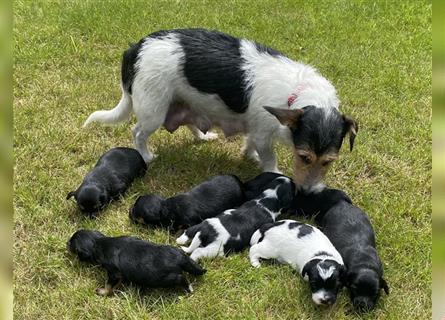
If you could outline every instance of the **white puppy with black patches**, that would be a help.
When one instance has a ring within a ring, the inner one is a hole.
[[[290,207],[295,193],[295,187],[290,178],[283,176],[279,176],[266,185],[264,191],[256,198],[245,203],[237,209],[226,210],[221,214],[214,218],[210,218],[197,225],[188,228],[176,241],[179,245],[184,245],[192,239],[191,243],[189,247],[181,247],[185,252],[191,254],[191,258],[196,261],[202,258],[207,258],[226,255],[231,252],[237,252],[242,250],[249,245],[249,242],[253,233],[264,224],[274,222],[277,216],[283,211]]]
[[[264,225],[253,234],[250,244],[251,244],[249,255],[252,266],[256,267],[260,267],[260,259],[275,259],[282,263],[288,264],[300,272],[304,279],[310,283],[313,301],[319,305],[324,304],[329,305],[335,303],[337,294],[343,283],[343,277],[345,273],[345,267],[341,256],[326,236],[317,228],[313,226],[292,220],[283,220],[273,223],[269,223]]]

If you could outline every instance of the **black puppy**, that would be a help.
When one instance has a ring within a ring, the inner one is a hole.
[[[231,252],[237,252],[242,250],[249,245],[252,234],[263,225],[267,223],[273,223],[278,215],[283,211],[290,207],[295,193],[295,186],[290,178],[283,176],[279,176],[266,185],[264,190],[257,198],[244,203],[242,206],[224,212],[213,218],[206,219],[201,223],[187,229],[176,241],[178,244],[183,245],[191,241],[189,247],[181,247],[184,251],[191,254],[191,258],[195,261],[199,259],[226,255]]]
[[[316,214],[315,221],[340,253],[347,269],[345,283],[348,288],[354,307],[360,311],[365,311],[374,308],[382,289],[389,295],[389,288],[383,277],[383,267],[375,247],[375,234],[369,219],[361,209],[353,205],[350,199],[343,191],[327,188],[317,193],[310,193],[298,192],[295,201],[295,206],[302,210],[305,217]]]
[[[184,271],[197,276],[207,272],[180,250],[171,246],[154,244],[134,237],[120,236],[122,237],[107,237],[98,231],[88,230],[78,230],[71,238],[67,244],[69,251],[77,255],[81,261],[98,264],[105,268],[108,274],[108,279],[105,288],[99,288],[96,292],[100,295],[111,295],[114,288],[122,282],[129,282],[140,286],[144,288],[151,287],[168,287],[181,286],[188,292],[194,291],[183,274]]]
[[[220,175],[212,178],[198,185],[188,192],[177,195],[167,199],[164,199],[156,195],[148,195],[139,197],[134,205],[130,210],[130,219],[139,223],[156,226],[169,227],[175,230],[185,227],[189,227],[199,223],[208,218],[216,216],[225,210],[240,206],[245,200],[245,196],[243,184],[238,177],[231,175]]]
[[[127,190],[135,178],[143,176],[147,170],[147,166],[142,157],[137,150],[123,147],[118,147],[110,150],[101,156],[94,168],[87,174],[82,183],[76,191],[72,191],[67,194],[67,200],[74,196],[80,209],[84,212],[90,215],[104,208],[111,200],[115,200]]]

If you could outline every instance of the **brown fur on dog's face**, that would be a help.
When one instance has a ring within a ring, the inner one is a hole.
[[[266,107],[264,108],[278,118],[281,124],[286,126],[290,129],[294,146],[294,153],[295,159],[294,172],[295,184],[299,187],[309,187],[314,186],[322,181],[331,163],[338,158],[338,154],[344,138],[346,134],[349,134],[350,139],[350,150],[352,151],[355,138],[358,131],[358,125],[353,119],[340,113],[336,108],[319,108],[312,106],[308,106],[301,109],[294,110]]]
[[[312,151],[308,149],[294,149],[294,156],[295,160],[294,167],[294,183],[298,186],[311,186],[315,185],[323,180],[325,175],[333,161],[338,160],[338,154],[334,152],[325,154],[318,156]]]

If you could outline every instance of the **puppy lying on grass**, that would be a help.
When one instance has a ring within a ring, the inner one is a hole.
[[[256,267],[260,267],[260,259],[277,259],[279,262],[288,264],[301,273],[305,280],[309,282],[312,294],[312,298],[315,303],[319,305],[324,304],[329,305],[335,303],[338,291],[341,289],[343,277],[346,271],[341,256],[326,236],[320,230],[315,227],[292,220],[282,220],[274,223],[269,223],[262,226],[253,234],[250,244],[251,244],[249,255],[252,266]]]
[[[245,201],[245,196],[243,184],[238,177],[231,175],[219,175],[211,178],[198,185],[188,192],[176,195],[168,199],[164,199],[156,195],[148,195],[139,197],[134,205],[130,210],[130,220],[147,225],[169,227],[174,230],[192,226],[199,223],[208,218],[216,216],[225,210],[239,206]]]
[[[389,295],[389,288],[383,277],[383,267],[375,247],[375,234],[369,219],[361,209],[351,204],[351,200],[343,191],[326,188],[320,192],[312,193],[298,192],[295,201],[295,206],[299,208],[305,216],[316,214],[315,221],[341,254],[347,269],[347,273],[345,279],[354,307],[360,311],[365,311],[375,308],[382,288]]]
[[[213,257],[226,255],[230,252],[237,252],[242,250],[249,245],[252,234],[260,227],[264,224],[274,222],[276,218],[282,211],[290,207],[295,193],[295,187],[291,179],[285,176],[281,176],[271,181],[265,188],[261,195],[256,199],[247,202],[235,209],[227,210],[221,214],[214,218],[206,219],[201,223],[187,229],[176,241],[179,245],[184,245],[192,238],[190,246],[181,248],[187,253],[191,253],[191,258],[195,261],[205,257]]]
[[[172,287],[179,286],[183,288],[188,292],[193,292],[193,288],[188,282],[183,273],[187,272],[193,275],[199,276],[204,274],[206,270],[202,268],[180,250],[171,246],[154,244],[134,237],[123,236],[119,237],[107,237],[98,231],[86,230],[78,230],[71,238],[67,244],[69,251],[77,255],[80,260],[83,261],[101,265],[108,272],[108,279],[105,288],[100,288],[96,290],[97,294],[104,296],[107,295],[112,295],[113,291],[122,281],[129,282],[144,288],[151,287]]]
[[[147,166],[142,157],[137,150],[123,147],[118,147],[110,150],[101,156],[94,168],[87,174],[82,183],[76,191],[69,192],[66,199],[69,199],[74,196],[80,209],[85,213],[91,215],[107,206],[111,200],[119,198],[130,186],[135,178],[143,176],[147,170]]]

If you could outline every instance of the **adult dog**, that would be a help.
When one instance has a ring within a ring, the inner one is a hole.
[[[312,67],[292,60],[280,52],[249,40],[236,38],[220,32],[201,29],[160,30],[145,37],[124,52],[121,77],[122,97],[115,109],[97,111],[90,115],[84,126],[92,122],[115,123],[126,120],[133,111],[137,118],[137,123],[133,131],[136,148],[148,163],[155,157],[145,143],[151,134],[163,125],[171,133],[182,125],[188,125],[196,137],[203,139],[215,138],[214,134],[207,131],[213,126],[219,126],[226,136],[241,133],[246,135],[244,150],[248,156],[258,159],[263,171],[278,172],[276,157],[273,150],[273,142],[279,139],[293,146],[295,155],[295,182],[297,186],[315,186],[322,180],[330,163],[338,158],[338,153],[346,134],[350,133],[350,150],[359,127],[354,120],[338,111],[339,103],[334,86]]]

